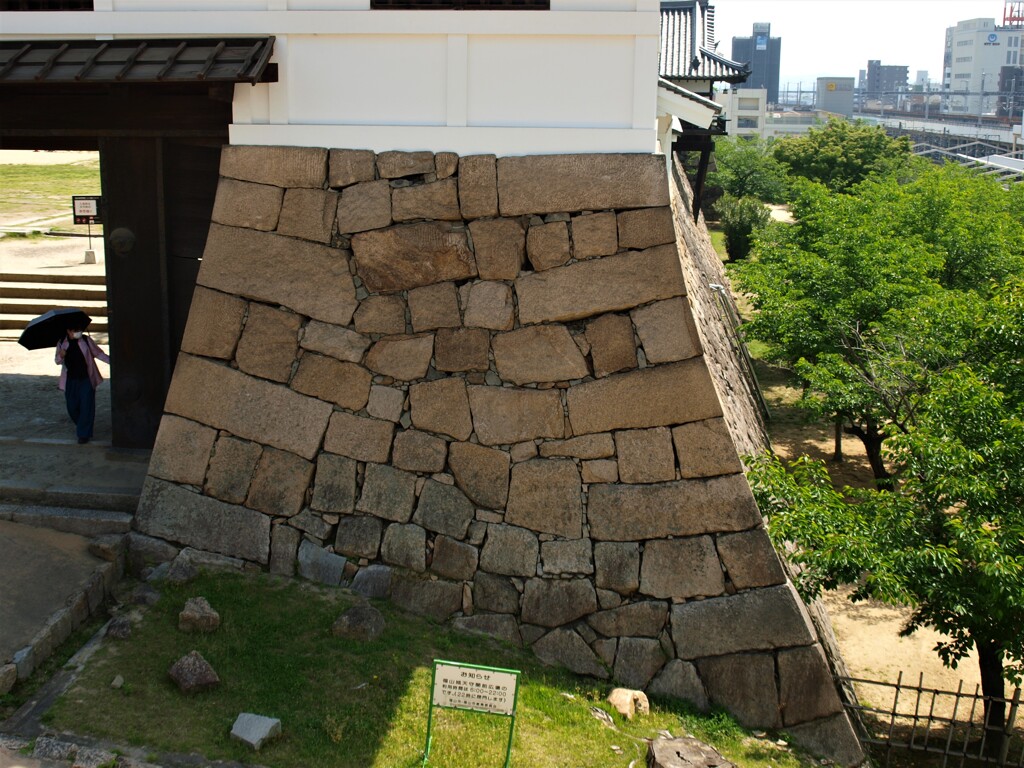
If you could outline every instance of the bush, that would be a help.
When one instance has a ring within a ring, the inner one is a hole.
[[[725,235],[728,260],[733,261],[746,258],[751,249],[755,233],[770,222],[770,213],[760,200],[751,196],[737,198],[730,195],[724,195],[717,204],[721,227]]]

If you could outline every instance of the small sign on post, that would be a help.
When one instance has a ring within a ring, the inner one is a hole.
[[[72,196],[73,208],[73,223],[77,225],[86,224],[88,228],[89,249],[87,253],[86,263],[95,263],[95,257],[91,243],[91,223],[102,223],[100,208],[102,196]],[[92,254],[92,260],[89,259],[89,254]]]
[[[510,717],[510,726],[504,767],[510,768],[511,752],[517,705],[519,671],[439,660],[434,660],[426,742],[423,765],[427,767],[432,743],[432,716],[434,707],[474,711]]]

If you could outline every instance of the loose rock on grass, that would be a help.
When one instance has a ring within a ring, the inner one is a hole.
[[[236,719],[231,732],[231,738],[243,742],[258,751],[266,741],[281,735],[282,728],[280,719],[248,713],[240,713]]]
[[[219,676],[212,667],[199,652],[194,650],[172,665],[168,672],[183,694],[192,694],[207,690],[217,686],[220,682]]]
[[[210,605],[205,597],[195,597],[187,600],[184,608],[179,614],[178,629],[187,632],[209,633],[215,631],[220,625],[221,620],[220,616]]]
[[[363,642],[370,642],[378,638],[385,628],[385,620],[380,611],[367,603],[359,603],[342,613],[334,623],[331,629],[333,636]]]

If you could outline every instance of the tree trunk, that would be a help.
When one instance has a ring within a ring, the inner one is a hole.
[[[836,417],[834,424],[834,451],[832,461],[836,463],[843,463],[843,458],[842,444],[843,436],[843,425],[841,417]]]
[[[984,642],[974,641],[977,649],[983,696],[986,740],[986,747],[989,754],[998,754],[1005,736],[1005,693],[1001,653],[1001,647],[997,642],[989,641]]]
[[[885,436],[873,423],[869,422],[865,427],[855,425],[845,428],[845,432],[852,434],[859,438],[864,445],[867,456],[877,487],[881,490],[893,490],[894,486],[892,476],[885,467],[881,453],[881,449]]]

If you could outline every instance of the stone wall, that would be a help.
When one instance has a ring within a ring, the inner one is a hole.
[[[529,647],[546,661],[652,692],[725,705],[747,726],[779,728],[847,765],[861,754],[839,703],[811,623],[768,540],[737,457],[756,428],[730,414],[743,393],[718,393],[731,374],[704,352],[704,338],[715,340],[713,315],[695,312],[691,297],[707,291],[689,253],[701,230],[674,213],[664,157],[652,155],[492,156],[237,146],[225,148],[213,224],[135,526],[142,534],[351,588],[420,613]]]

